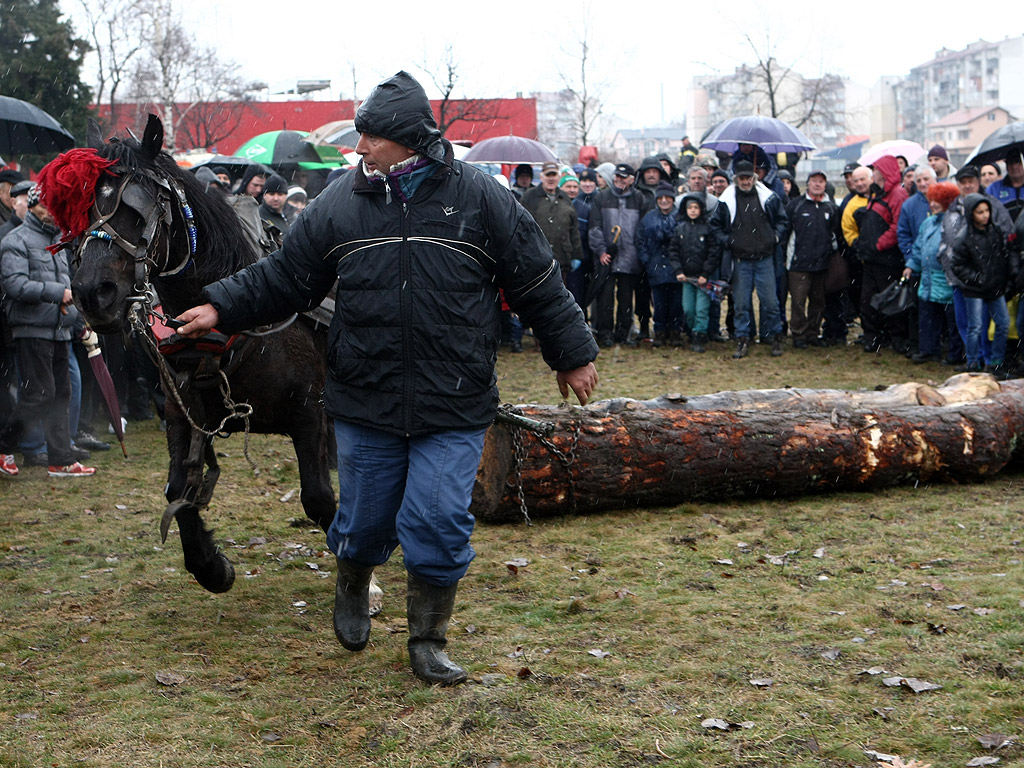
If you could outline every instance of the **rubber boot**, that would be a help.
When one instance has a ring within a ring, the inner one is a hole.
[[[335,634],[342,645],[349,651],[362,651],[368,643],[371,624],[369,614],[369,584],[374,570],[372,566],[365,566],[350,560],[337,558],[338,573],[333,618]]]
[[[408,579],[407,612],[409,637],[408,644],[411,665],[415,676],[427,682],[450,686],[457,685],[465,681],[468,675],[464,669],[451,662],[445,651],[448,623],[454,606],[457,584],[446,587],[439,587],[416,579],[410,575]]]

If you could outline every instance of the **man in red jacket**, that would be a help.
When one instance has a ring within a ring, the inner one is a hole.
[[[896,351],[905,352],[908,344],[905,323],[885,317],[870,305],[871,298],[900,277],[904,267],[904,259],[897,240],[897,226],[902,206],[908,194],[901,184],[901,173],[896,158],[882,157],[874,163],[868,204],[855,213],[859,228],[860,235],[854,247],[863,266],[861,301],[861,317],[864,334],[864,351],[875,353],[884,345],[891,344]]]

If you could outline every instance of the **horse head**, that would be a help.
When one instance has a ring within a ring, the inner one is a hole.
[[[202,185],[162,150],[164,127],[156,115],[150,115],[142,138],[114,138],[103,144],[94,126],[88,134],[92,150],[80,150],[82,157],[70,157],[75,150],[61,156],[65,163],[60,172],[73,179],[82,175],[74,163],[90,164],[101,169],[89,175],[90,183],[80,184],[73,205],[78,206],[79,224],[72,224],[70,212],[54,218],[77,242],[74,259],[76,266],[72,287],[75,301],[92,327],[101,333],[122,331],[133,307],[150,312],[158,294],[168,312],[178,312],[199,301],[202,286],[237,269],[239,264],[226,263],[212,274],[198,263],[215,250],[230,258],[240,239],[231,247],[225,245],[239,230],[237,218],[224,202],[204,195]],[[45,186],[47,200],[61,197]]]

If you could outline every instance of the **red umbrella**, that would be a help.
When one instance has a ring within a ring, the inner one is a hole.
[[[98,336],[92,329],[87,327],[85,335],[82,340],[87,352],[89,361],[94,375],[102,393],[110,418],[110,422],[119,441],[125,458],[127,458],[126,449],[124,443],[124,433],[120,413],[120,408],[115,386],[101,353]]]

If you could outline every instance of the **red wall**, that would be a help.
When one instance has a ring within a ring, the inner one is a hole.
[[[249,139],[265,132],[281,129],[311,131],[324,124],[337,120],[354,119],[354,105],[352,101],[286,101],[282,102],[238,102],[204,105],[205,109],[238,111],[238,116],[230,121],[233,127],[228,138],[219,141],[216,148],[221,154],[231,154]],[[509,134],[537,139],[536,102],[532,98],[483,100],[488,112],[496,117],[479,122],[462,120],[452,124],[445,136],[450,140],[468,140],[476,142],[486,138]],[[113,130],[120,131],[129,124],[138,135],[145,122],[145,113],[152,110],[136,104],[119,104],[117,122]],[[177,151],[201,147],[191,147],[179,134]],[[105,104],[98,111],[103,118],[109,118],[110,110]],[[436,113],[440,102],[432,101],[432,105]],[[460,102],[451,103],[457,108]]]

